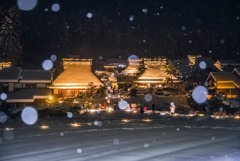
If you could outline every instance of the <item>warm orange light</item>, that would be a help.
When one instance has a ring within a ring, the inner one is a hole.
[[[149,122],[153,120],[147,119],[143,119],[142,121]]]
[[[205,115],[203,114],[198,114],[198,116],[202,117],[203,116]]]
[[[72,123],[69,125],[76,127],[80,126],[80,124],[78,123]]]
[[[174,113],[173,116],[178,116],[179,114],[178,113]]]
[[[240,116],[238,115],[237,115],[233,118],[238,119],[240,119]]]
[[[113,110],[113,108],[109,107],[108,110],[108,112],[112,112]]]
[[[12,130],[15,128],[5,128],[5,130],[9,130],[7,131]]]
[[[49,98],[51,101],[53,99],[51,95]]]
[[[125,122],[130,122],[130,120],[124,119],[124,120],[121,121]]]
[[[42,129],[48,129],[49,127],[50,126],[43,125],[39,127]]]

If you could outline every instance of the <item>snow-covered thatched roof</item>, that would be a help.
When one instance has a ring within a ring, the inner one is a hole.
[[[49,89],[20,89],[14,92],[10,93],[7,94],[7,98],[6,102],[10,103],[19,102],[33,102],[35,98],[36,99],[44,99],[49,98],[51,94],[51,90]]]
[[[52,74],[51,71],[41,70],[23,70],[22,75],[22,76],[19,82],[22,83],[51,83],[52,78]]]
[[[21,74],[22,70],[20,67],[11,67],[7,68],[3,68],[1,71],[0,69],[0,82],[18,82],[19,78]]]
[[[131,73],[140,73],[139,69],[138,71],[139,65],[136,65],[132,66],[134,65],[130,65],[122,72],[126,74]]]
[[[64,65],[64,71],[55,79],[53,83],[54,87],[51,88],[57,88],[57,86],[61,86],[75,87],[81,87],[85,86],[85,88],[88,84],[88,83],[92,82],[97,86],[103,85],[101,81],[92,73],[91,68],[91,64],[88,62],[65,62]]]
[[[240,79],[236,77],[233,73],[229,72],[223,73],[225,72],[211,72],[207,80],[208,82],[208,80],[212,75],[212,77],[217,83],[217,85],[223,84],[227,84],[226,85],[230,83],[231,85],[231,83],[235,85],[238,88],[240,88]]]
[[[240,78],[240,68],[235,68],[233,72],[237,72],[236,73]]]
[[[146,68],[143,74],[139,77],[138,78],[136,82],[140,82],[145,83],[143,82],[149,83],[153,82],[154,83],[161,83],[168,77],[170,78],[171,76],[163,71],[161,68],[161,66],[148,66],[148,68]],[[173,82],[174,81],[178,81],[176,77],[172,75]]]

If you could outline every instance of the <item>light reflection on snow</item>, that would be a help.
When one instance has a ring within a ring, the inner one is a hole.
[[[17,0],[17,4],[19,9],[25,11],[29,11],[35,8],[37,4],[38,0]]]
[[[38,114],[36,110],[37,109],[35,109],[32,107],[27,106],[27,107],[24,108],[21,114],[22,121],[26,124],[31,125],[33,125],[38,119]]]

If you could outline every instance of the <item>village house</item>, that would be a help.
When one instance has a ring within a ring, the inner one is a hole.
[[[97,88],[101,88],[99,87],[104,85],[103,84],[91,71],[92,59],[80,59],[68,58],[64,58],[63,61],[63,66],[64,70],[53,82],[52,86],[48,87],[53,90],[53,95],[56,97],[68,98],[72,98],[78,96],[79,93],[85,91],[88,87],[89,83],[92,82],[96,87]]]
[[[0,71],[0,77],[1,91],[7,93],[7,97],[6,102],[9,103],[32,103],[37,99],[50,99],[51,97],[51,92],[48,88],[48,86],[50,86],[52,82],[52,73],[51,71],[39,70],[23,70],[19,67],[12,67],[8,68],[5,68],[1,70]]]
[[[223,96],[227,96],[227,98],[239,98],[240,94],[240,68],[236,68],[232,71],[234,72],[211,72],[208,77],[206,81],[208,84],[208,91],[209,89],[211,94],[211,90],[216,90],[220,92]]]
[[[142,75],[139,76],[135,82],[135,86],[147,88],[148,87],[162,87],[163,85],[168,83],[168,79],[169,81],[171,77],[174,84],[175,83],[179,83],[180,81],[174,75],[170,76],[171,75],[164,72],[164,68],[168,60],[159,58],[160,59],[143,59],[145,68],[145,70]]]

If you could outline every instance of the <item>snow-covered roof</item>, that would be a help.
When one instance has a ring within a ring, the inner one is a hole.
[[[149,82],[159,83],[163,82],[168,76],[170,79],[170,75],[161,70],[161,66],[149,66],[149,67],[145,69],[144,73],[139,77],[138,78],[136,82],[144,81]],[[172,75],[172,79],[176,81],[178,81],[176,77]]]
[[[51,83],[52,74],[51,71],[41,70],[24,70],[23,69],[21,78],[19,82],[22,83]]]
[[[75,86],[75,87],[79,86],[80,87],[89,85],[87,84],[91,82],[92,82],[97,86],[103,85],[101,81],[91,72],[91,66],[89,63],[81,62],[74,62],[72,63],[66,63],[64,66],[64,71],[54,80],[53,84],[57,89],[57,86],[69,86],[67,87]]]
[[[238,74],[236,75],[240,76],[240,68],[235,68],[234,71]]]
[[[0,82],[18,82],[19,78],[21,74],[22,70],[20,67],[12,67],[8,68],[4,68],[1,70],[0,71]]]
[[[42,99],[49,98],[51,94],[51,90],[49,89],[19,89],[14,92],[10,93],[7,94],[7,98],[6,102],[10,103],[21,102],[33,102],[35,98],[36,99]]]
[[[236,65],[239,65],[240,63],[235,60],[217,60],[223,65],[232,64]]]
[[[233,83],[236,87],[240,88],[240,79],[236,77],[233,73],[229,72],[223,73],[225,72],[211,72],[210,74],[217,83]],[[209,77],[208,78],[209,80]]]
[[[203,61],[206,63],[206,68],[209,68],[217,72],[217,71],[221,71],[214,65],[214,62],[211,57],[199,57],[201,58],[196,58],[196,65],[199,66],[199,64],[202,60]]]
[[[139,65],[134,65],[136,66],[130,65],[122,72],[127,74],[130,73],[140,73],[139,69],[138,71]]]

